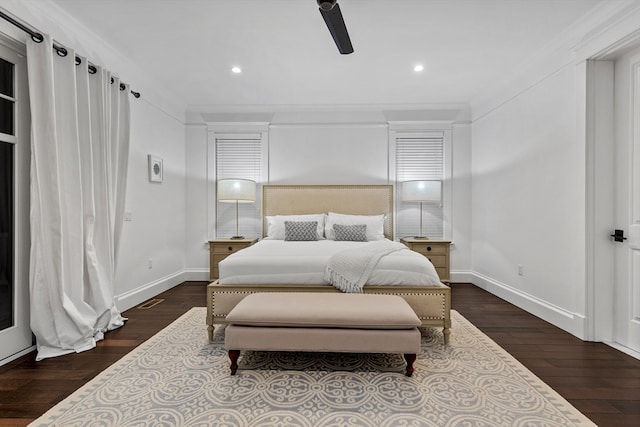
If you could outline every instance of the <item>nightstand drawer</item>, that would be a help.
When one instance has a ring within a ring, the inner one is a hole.
[[[449,282],[450,278],[449,277],[449,272],[448,268],[443,268],[445,267],[441,268],[436,268],[436,271],[439,277],[442,282]]]
[[[224,260],[228,255],[229,254],[214,254],[211,259],[213,263],[213,265],[217,266],[218,265],[220,261]]]
[[[226,256],[245,248],[248,247],[248,243],[233,243],[216,243],[212,248],[212,253],[217,254],[223,254]]]
[[[447,256],[445,255],[436,255],[428,254],[424,256],[426,256],[436,268],[447,268]]]
[[[451,242],[446,240],[423,240],[410,237],[406,237],[399,240],[412,250],[428,258],[434,267],[441,281],[447,284],[450,280],[450,246]]]
[[[439,254],[446,255],[448,250],[448,245],[439,244],[417,243],[411,243],[411,249],[422,254],[427,256],[435,254]]]
[[[246,238],[237,240],[223,239],[213,240],[209,241],[210,255],[210,280],[213,281],[219,278],[219,271],[218,264],[227,257],[232,254],[250,246],[259,240],[256,238]]]

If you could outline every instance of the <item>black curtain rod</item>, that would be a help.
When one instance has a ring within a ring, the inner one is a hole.
[[[0,17],[22,30],[30,35],[33,41],[40,43],[44,40],[44,36],[40,32],[35,31],[19,21],[0,10]],[[65,47],[55,43],[55,40],[53,43],[53,47],[57,54],[63,57],[68,55],[68,51]],[[88,70],[90,74],[94,74],[98,71],[93,64],[89,63],[88,66]],[[82,63],[81,57],[75,56],[75,64],[78,65]],[[140,98],[140,93],[135,91],[131,90],[131,94],[136,98]],[[125,90],[126,86],[122,83],[120,83],[120,90]],[[114,79],[111,77],[111,83],[114,84]]]

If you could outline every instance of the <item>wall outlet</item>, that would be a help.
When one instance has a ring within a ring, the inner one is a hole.
[[[518,275],[523,276],[524,270],[523,265],[519,264],[518,265]]]
[[[149,258],[148,261],[148,269],[152,269],[153,267],[153,262],[152,258]]]
[[[130,211],[125,211],[124,214],[124,221],[132,221],[132,212]]]

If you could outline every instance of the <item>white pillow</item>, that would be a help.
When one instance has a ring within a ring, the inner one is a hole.
[[[331,240],[335,240],[335,234],[333,228],[333,224],[348,225],[366,224],[366,235],[368,241],[379,240],[384,240],[384,215],[352,215],[329,212],[327,217],[324,232],[325,230],[325,238]]]
[[[266,216],[267,224],[267,234],[264,240],[285,240],[285,221],[317,221],[317,240],[324,240],[324,234],[325,214],[309,214],[307,215],[286,215]]]

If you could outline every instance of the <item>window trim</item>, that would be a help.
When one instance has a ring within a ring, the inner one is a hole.
[[[397,219],[398,195],[400,190],[400,186],[396,179],[396,142],[399,137],[408,134],[412,134],[440,132],[443,134],[443,181],[442,186],[443,230],[443,239],[448,240],[453,240],[453,226],[452,222],[453,214],[453,199],[452,194],[453,190],[452,179],[453,170],[452,147],[453,142],[452,139],[453,121],[420,121],[418,122],[389,122],[389,163],[388,167],[389,171],[389,178],[394,186],[394,215]],[[394,221],[394,236],[400,237],[397,232],[398,221]]]
[[[206,188],[207,210],[207,235],[209,240],[213,240],[217,238],[216,226],[217,214],[216,177],[217,177],[216,162],[216,140],[228,138],[233,139],[252,138],[259,137],[261,146],[260,175],[260,179],[257,183],[256,206],[261,215],[262,212],[261,195],[261,184],[267,182],[268,164],[268,123],[218,123],[208,125],[207,134],[207,184]],[[261,228],[256,232],[261,233]]]

